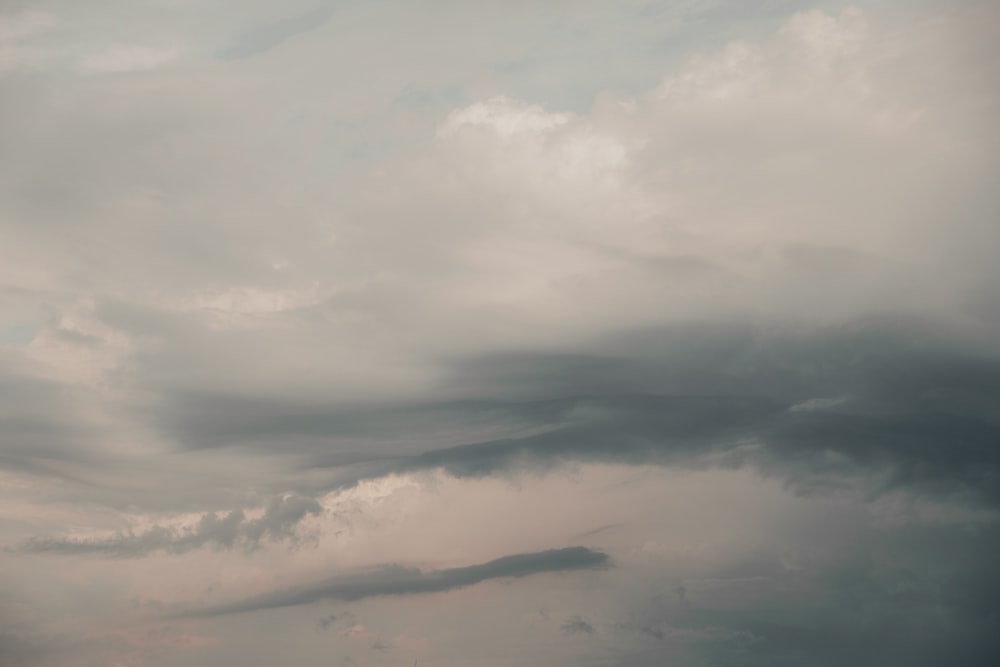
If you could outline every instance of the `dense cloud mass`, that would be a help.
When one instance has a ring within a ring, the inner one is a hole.
[[[920,491],[958,494],[994,505],[1000,503],[1000,419],[995,408],[1000,404],[1000,367],[995,360],[936,348],[913,323],[905,334],[897,326],[762,337],[751,331],[656,332],[668,347],[694,347],[711,359],[663,362],[592,356],[513,356],[476,365],[503,374],[505,382],[536,391],[553,379],[565,384],[550,398],[537,398],[503,406],[545,427],[528,435],[429,451],[411,458],[403,467],[441,467],[455,475],[489,474],[510,465],[544,465],[560,459],[669,464],[695,463],[707,453],[734,457],[733,462],[754,462],[795,478],[882,474],[887,485],[917,486]]]
[[[511,3],[286,1],[118,4],[43,0],[0,8],[0,512],[0,664],[21,667],[296,665],[993,665],[999,652],[1000,538],[1000,167],[999,12],[992,2],[665,2],[649,0]]]

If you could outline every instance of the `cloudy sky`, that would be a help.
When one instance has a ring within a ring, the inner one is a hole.
[[[1000,9],[990,0],[872,0],[852,5],[824,0],[424,0],[7,0],[0,5],[0,663],[6,667],[570,666],[994,665],[1000,646],[1000,361]]]

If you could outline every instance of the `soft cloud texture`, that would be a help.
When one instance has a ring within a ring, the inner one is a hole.
[[[479,3],[153,2],[139,6],[47,0],[0,10],[0,572],[0,662],[6,665],[422,664],[563,665],[988,664],[1000,632],[993,590],[1000,484],[998,237],[997,11],[990,3],[600,2]]]
[[[258,518],[248,518],[242,510],[235,510],[221,516],[211,513],[203,514],[194,525],[180,528],[158,525],[136,532],[115,535],[109,538],[94,538],[64,539],[32,536],[20,549],[30,553],[98,554],[122,557],[136,557],[160,550],[172,553],[180,553],[204,547],[256,549],[264,539],[272,541],[293,538],[295,525],[308,515],[319,513],[323,508],[313,499],[286,497],[273,501]]]
[[[607,555],[582,547],[567,547],[538,553],[505,556],[483,564],[426,572],[406,568],[390,567],[350,577],[343,577],[297,589],[272,592],[258,598],[210,608],[194,614],[211,616],[307,604],[326,599],[354,601],[370,597],[434,593],[473,585],[489,579],[519,577],[548,572],[600,567],[607,563]]]

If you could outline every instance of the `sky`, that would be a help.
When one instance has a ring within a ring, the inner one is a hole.
[[[308,0],[6,0],[0,7],[0,664],[5,667],[538,666],[710,667],[995,665],[1000,649],[1000,252],[1000,7],[991,1],[591,0],[368,2]]]

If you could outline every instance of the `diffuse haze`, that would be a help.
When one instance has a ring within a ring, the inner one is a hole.
[[[43,0],[0,9],[0,664],[15,667],[290,665],[993,665],[999,652],[1000,529],[1000,220],[996,10],[989,2],[497,2],[90,2]]]

